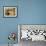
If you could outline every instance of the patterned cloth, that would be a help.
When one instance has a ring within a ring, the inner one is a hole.
[[[22,32],[21,36],[22,34],[21,39],[27,39],[25,40],[32,39],[33,37],[36,38],[35,36],[37,36],[37,40],[44,40],[45,39],[45,35],[46,35],[44,30],[21,30],[21,34]]]

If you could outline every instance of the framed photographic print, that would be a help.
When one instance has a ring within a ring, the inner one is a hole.
[[[3,16],[4,14],[4,17],[16,17],[17,15],[17,7],[15,6],[7,6],[3,7],[4,9],[3,14],[4,12]]]

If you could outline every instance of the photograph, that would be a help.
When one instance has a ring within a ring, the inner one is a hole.
[[[4,11],[4,17],[16,17],[17,15],[17,7],[13,6],[5,6],[4,9],[3,13]]]

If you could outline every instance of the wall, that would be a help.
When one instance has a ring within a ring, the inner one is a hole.
[[[0,0],[0,44],[7,44],[9,42],[8,37],[9,33],[12,32],[16,32],[16,36],[18,33],[17,34],[18,31],[17,29],[18,17],[16,18],[3,18],[3,6],[16,6],[17,8],[18,4],[17,5],[18,1],[19,0]],[[18,39],[17,41],[18,37],[15,42],[16,43],[18,43]]]
[[[0,0],[0,44],[7,44],[8,42],[7,35],[8,37],[9,32],[12,32],[10,31],[15,32],[17,33],[18,32],[17,27],[18,24],[46,24],[46,0]],[[3,6],[17,6],[18,8],[18,16],[15,18],[3,18]],[[17,44],[17,39],[16,42]]]
[[[20,22],[18,23],[25,24],[46,24],[46,20],[45,22],[46,16],[46,0],[20,0],[19,3],[19,9],[20,13],[19,11],[19,16],[20,20],[19,18]]]

